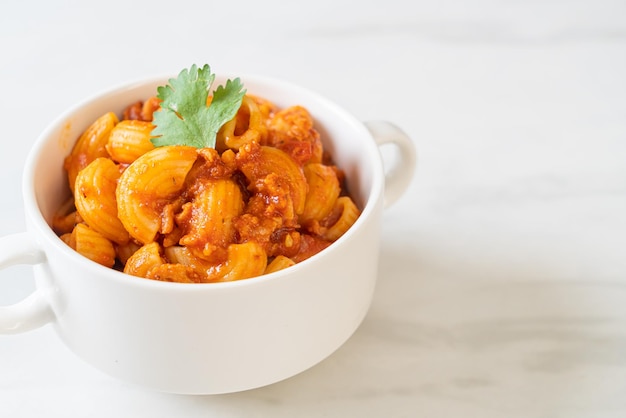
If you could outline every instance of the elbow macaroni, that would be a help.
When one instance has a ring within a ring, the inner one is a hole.
[[[79,138],[64,164],[73,198],[64,204],[54,218],[52,226],[64,242],[81,254],[105,266],[118,269],[130,275],[156,280],[186,283],[222,282],[245,279],[285,269],[321,251],[344,234],[358,218],[360,211],[345,189],[341,172],[324,152],[319,132],[315,129],[312,117],[304,107],[294,106],[280,110],[263,98],[246,95],[236,116],[218,131],[216,149],[201,149],[185,146],[154,147],[151,142],[152,114],[160,104],[154,97],[128,106],[119,120],[111,111],[97,119]]]

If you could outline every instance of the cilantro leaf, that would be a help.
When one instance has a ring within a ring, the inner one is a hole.
[[[153,120],[152,142],[155,146],[178,145],[186,145],[201,148],[206,147],[215,148],[216,134],[222,126],[236,115],[246,92],[239,78],[232,80],[227,80],[225,87],[220,85],[214,92],[211,103],[207,107],[207,100],[211,86],[215,78],[207,64],[199,69],[194,63],[189,70],[185,69],[180,72],[177,78],[168,80],[169,85],[157,87],[157,96],[161,101],[161,110],[154,112]]]

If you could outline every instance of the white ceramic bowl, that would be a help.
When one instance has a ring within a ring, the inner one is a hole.
[[[415,165],[415,152],[412,142],[401,130],[386,122],[362,123],[336,105],[310,91],[284,82],[256,76],[241,76],[248,92],[270,99],[280,107],[299,104],[309,109],[328,149],[346,174],[351,192],[362,209],[362,215],[348,232],[324,251],[293,267],[261,277],[228,283],[192,284],[169,283],[135,278],[101,266],[78,254],[60,240],[48,224],[67,194],[62,162],[79,134],[94,120],[107,111],[120,112],[127,105],[155,94],[157,86],[167,84],[166,76],[116,88],[82,103],[63,114],[42,133],[29,156],[24,172],[23,192],[28,231],[0,239],[0,269],[15,264],[33,264],[36,283],[36,292],[17,304],[0,308],[0,333],[21,332],[49,324],[72,351],[91,365],[112,376],[160,391],[190,394],[212,394],[239,391],[267,385],[300,373],[327,357],[347,340],[360,324],[369,308],[376,282],[382,210],[402,195],[412,176]],[[385,171],[378,148],[387,142],[399,147],[401,158]],[[216,77],[216,84],[223,84],[228,77]]]

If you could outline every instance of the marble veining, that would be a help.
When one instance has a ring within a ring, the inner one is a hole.
[[[619,0],[522,2],[513,0],[376,1],[321,0],[302,6],[276,0],[209,3],[191,0],[177,2],[112,0],[101,5],[59,0],[3,3],[0,8],[0,79],[4,80],[0,112],[2,124],[0,236],[25,229],[19,182],[24,161],[37,135],[66,108],[103,89],[150,74],[172,73],[193,63],[209,62],[216,71],[240,70],[280,77],[319,91],[364,120],[387,119],[406,130],[418,147],[418,171],[405,196],[384,213],[378,284],[369,313],[354,335],[330,357],[300,375],[264,388],[218,396],[180,396],[155,393],[116,381],[89,367],[66,349],[48,326],[22,335],[0,336],[0,415],[13,418],[145,416],[226,417],[317,417],[620,418],[626,416],[626,118],[626,4]],[[34,286],[29,266],[0,270],[0,305],[12,304],[30,293]]]

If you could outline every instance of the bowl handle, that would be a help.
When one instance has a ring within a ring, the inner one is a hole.
[[[399,158],[393,162],[392,166],[386,167],[385,184],[384,207],[387,208],[394,204],[404,193],[408,187],[415,171],[417,160],[417,152],[414,144],[405,132],[395,125],[386,121],[366,121],[365,125],[372,135],[375,141],[379,147],[388,144],[395,145],[398,149],[398,154]]]
[[[42,290],[38,289],[21,301],[9,306],[0,306],[0,334],[13,334],[28,331],[40,327],[53,320],[54,316],[49,303],[43,294]],[[42,263],[46,261],[46,256],[29,233],[23,232],[0,238],[0,270],[11,266],[23,264],[33,265]]]

